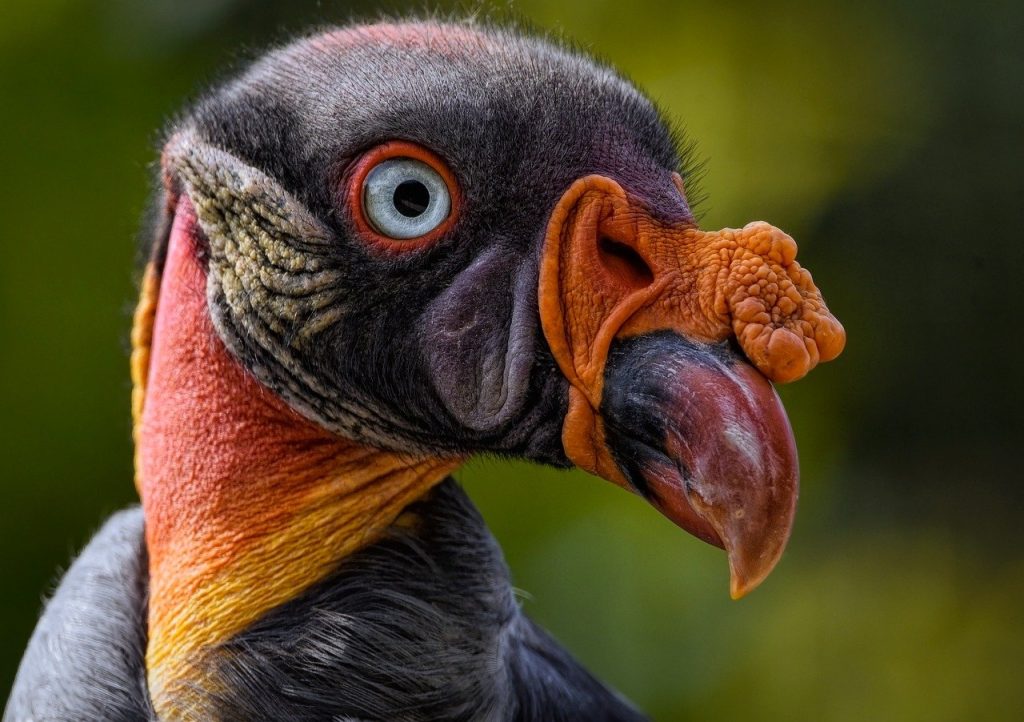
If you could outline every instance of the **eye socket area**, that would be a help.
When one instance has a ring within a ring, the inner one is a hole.
[[[359,232],[374,246],[390,252],[402,252],[419,249],[432,244],[450,229],[459,211],[461,196],[454,176],[441,158],[419,145],[404,141],[390,141],[368,151],[359,159],[350,178],[347,194],[347,201]]]

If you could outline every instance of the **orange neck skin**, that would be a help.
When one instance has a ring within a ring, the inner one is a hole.
[[[133,374],[136,380],[137,482],[143,503],[150,568],[148,682],[155,709],[162,720],[205,719],[202,691],[218,684],[204,669],[204,655],[273,608],[298,595],[331,572],[347,556],[378,539],[408,506],[457,467],[459,459],[411,458],[361,446],[328,433],[297,414],[244,370],[218,338],[207,311],[205,272],[194,255],[196,221],[189,201],[181,199],[155,304],[156,275],[150,267],[137,319]]]

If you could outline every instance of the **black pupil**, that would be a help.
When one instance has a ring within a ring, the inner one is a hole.
[[[422,214],[430,203],[430,192],[423,183],[417,180],[409,180],[401,183],[396,187],[393,198],[394,206],[405,217],[416,217]]]

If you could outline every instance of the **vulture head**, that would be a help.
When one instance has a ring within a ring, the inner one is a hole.
[[[168,132],[161,159],[161,201],[132,338],[137,478],[145,512],[149,568],[148,683],[157,710],[194,685],[196,654],[293,598],[391,528],[421,523],[408,508],[472,454],[494,454],[562,467],[577,466],[641,496],[686,531],[727,551],[734,598],[756,587],[777,563],[791,530],[799,486],[793,434],[771,382],[792,382],[841,352],[845,334],[797,257],[793,238],[764,222],[709,232],[696,226],[680,143],[650,100],[618,73],[576,52],[501,29],[417,22],[358,26],[313,35],[270,53],[195,104]]]

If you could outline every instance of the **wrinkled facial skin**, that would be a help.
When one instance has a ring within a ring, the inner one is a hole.
[[[212,245],[232,246],[231,236],[253,219],[226,224],[216,196],[229,191],[233,206],[277,207],[292,226],[318,239],[310,244],[286,232],[272,219],[260,226],[280,244],[299,250],[302,268],[320,273],[318,308],[296,308],[289,298],[310,291],[282,276],[274,287],[255,281],[264,299],[285,307],[271,324],[262,324],[255,304],[229,304],[231,280],[212,273],[210,295],[220,335],[259,379],[316,422],[356,440],[388,448],[457,453],[476,451],[504,452],[566,466],[560,436],[568,386],[549,353],[537,317],[538,262],[546,222],[558,198],[575,179],[591,171],[615,176],[668,221],[692,222],[690,210],[670,179],[680,165],[673,142],[650,102],[611,71],[539,41],[496,32],[419,25],[383,34],[379,28],[343,30],[303,41],[260,61],[238,80],[199,103],[188,118],[172,131],[163,162],[168,194],[189,193],[203,221],[204,197],[210,213],[203,227]],[[344,200],[347,177],[363,152],[394,138],[420,144],[445,160],[459,184],[464,201],[452,231],[429,248],[404,254],[382,254],[361,239]],[[324,321],[306,328],[311,312]],[[211,267],[232,267],[231,257]],[[235,297],[253,296],[251,285]]]

